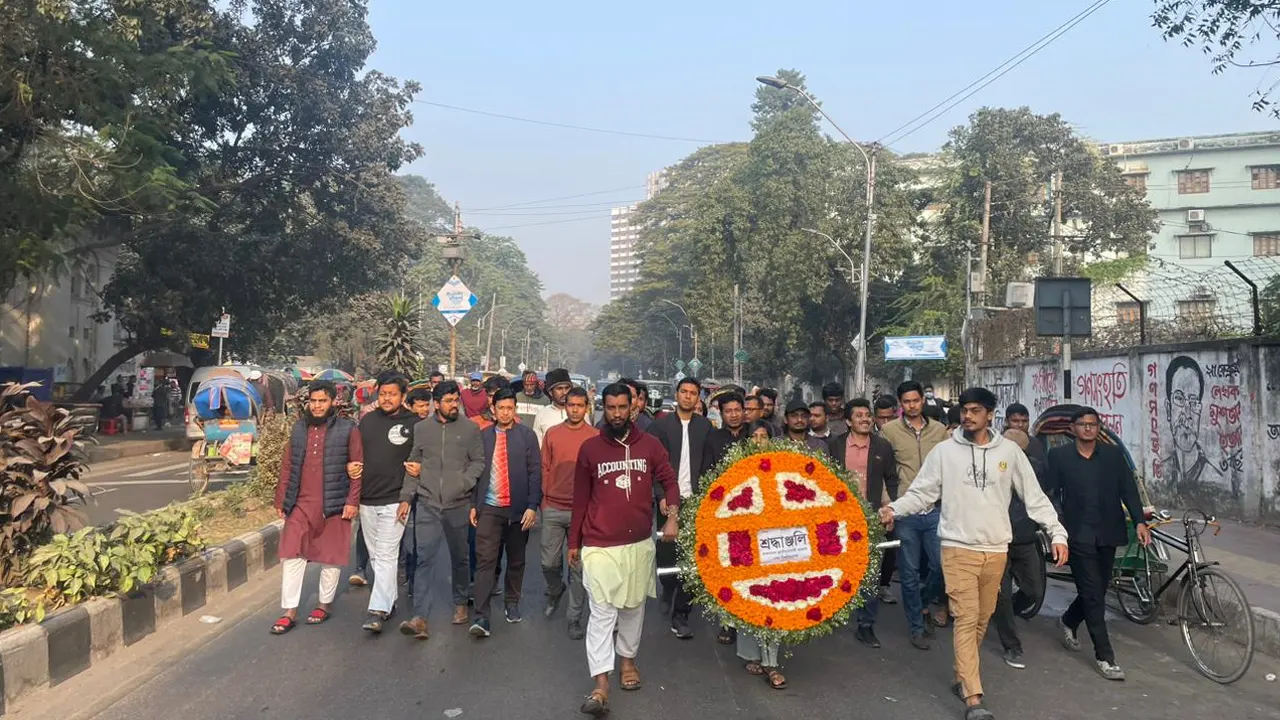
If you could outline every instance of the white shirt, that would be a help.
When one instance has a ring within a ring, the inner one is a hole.
[[[553,404],[542,407],[536,412],[533,428],[540,447],[542,446],[544,437],[547,431],[554,426],[562,423],[567,417],[566,409],[557,407]]]
[[[689,498],[693,493],[691,463],[691,455],[689,433],[690,420],[682,420],[682,449],[678,472],[678,487],[682,498]]]

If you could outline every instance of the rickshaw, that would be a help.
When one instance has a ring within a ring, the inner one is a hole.
[[[255,460],[257,451],[258,422],[262,412],[262,399],[253,383],[234,370],[220,371],[201,384],[192,399],[202,436],[193,446],[189,466],[189,482],[194,493],[204,492],[213,476],[217,476],[219,480],[247,477]]]
[[[1112,584],[1123,611],[1132,618],[1127,608],[1132,603],[1129,598],[1139,592],[1139,585],[1145,586],[1148,577],[1153,574],[1162,575],[1168,571],[1169,559],[1167,548],[1162,543],[1154,543],[1144,550],[1137,541],[1134,529],[1130,523],[1128,544],[1116,558],[1113,570]],[[1031,425],[1031,435],[1042,442],[1046,451],[1075,442],[1071,419],[1083,406],[1072,404],[1059,404],[1046,409]],[[1151,507],[1143,479],[1128,449],[1115,431],[1105,426],[1100,429],[1098,441],[1118,448],[1135,477],[1144,508],[1149,520]],[[1050,555],[1047,537],[1040,533],[1038,548],[1045,562],[1040,563],[1044,573],[1041,578],[1041,587],[1045,587],[1045,581],[1050,578],[1066,582],[1073,582],[1070,571],[1053,569],[1046,564]],[[1038,614],[1043,602],[1043,595],[1035,604],[1022,609],[1019,615],[1028,620]]]

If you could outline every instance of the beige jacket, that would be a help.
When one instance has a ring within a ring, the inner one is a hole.
[[[881,437],[889,441],[893,448],[899,476],[899,498],[904,495],[917,475],[925,459],[934,448],[949,437],[946,427],[938,421],[926,418],[924,427],[918,432],[910,425],[904,416],[885,425],[880,431]]]

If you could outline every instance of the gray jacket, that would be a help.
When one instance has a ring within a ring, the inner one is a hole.
[[[481,432],[477,424],[463,417],[442,423],[436,413],[414,425],[414,444],[407,461],[421,463],[419,478],[406,474],[400,498],[402,502],[412,502],[415,495],[431,508],[448,509],[470,505],[472,493],[484,469],[485,461]]]

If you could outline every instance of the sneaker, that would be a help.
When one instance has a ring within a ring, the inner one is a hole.
[[[368,582],[364,574],[363,570],[358,570],[349,577],[348,581],[349,585],[356,587],[364,587],[368,585]]]
[[[873,628],[869,626],[859,626],[854,634],[858,641],[867,646],[874,649],[880,648],[881,644],[874,632]]]
[[[897,604],[898,600],[893,596],[888,586],[881,586],[879,590],[879,601],[884,604],[892,605]]]
[[[1113,662],[1102,660],[1096,660],[1095,665],[1099,673],[1106,679],[1114,681],[1124,681],[1126,678],[1124,671],[1117,665]]]
[[[517,604],[507,604],[504,611],[506,622],[514,624],[522,622],[523,618]]]
[[[383,628],[383,623],[385,618],[381,612],[370,612],[366,621],[362,626],[362,629],[374,633],[380,633]]]
[[[918,634],[913,634],[910,641],[912,646],[920,650],[929,650],[931,647],[931,643],[928,636],[923,633]]]
[[[935,628],[927,612],[923,616],[923,635],[927,638],[933,638],[935,635]]]
[[[564,590],[557,593],[548,593],[546,606],[544,610],[544,617],[549,619],[553,617],[564,594]]]
[[[1071,652],[1079,651],[1081,647],[1078,639],[1076,630],[1069,628],[1060,616],[1056,623],[1060,636],[1060,641],[1064,648]]]
[[[485,638],[490,637],[491,633],[489,623],[486,618],[477,618],[472,624],[469,629],[469,634],[474,637],[479,638]]]
[[[570,622],[568,625],[568,634],[571,640],[579,641],[585,639],[585,630],[581,623],[575,622]]]
[[[1003,661],[1010,667],[1016,669],[1026,669],[1022,651],[1017,649],[1008,649],[1003,654]]]
[[[677,614],[672,617],[671,624],[671,632],[679,639],[684,640],[693,639],[693,634],[688,622],[688,617],[681,614]]]

